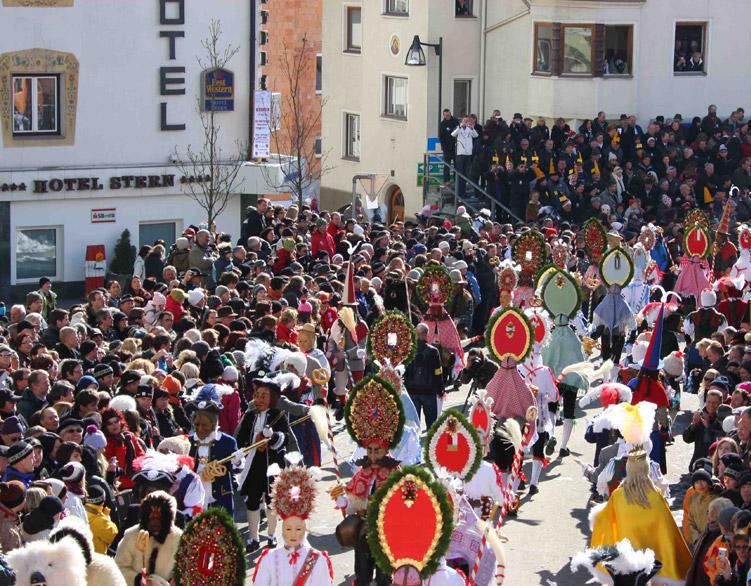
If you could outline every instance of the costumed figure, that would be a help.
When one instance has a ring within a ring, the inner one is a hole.
[[[195,517],[185,528],[178,547],[174,572],[174,586],[191,586],[245,584],[247,568],[244,543],[238,529],[229,515],[223,508],[213,507]]]
[[[465,365],[464,353],[460,337],[453,319],[445,310],[444,305],[450,297],[453,289],[453,285],[448,270],[441,264],[428,263],[417,284],[417,294],[419,299],[427,309],[423,317],[423,322],[428,328],[428,336],[427,343],[436,346],[440,353],[445,376],[452,380],[456,378]]]
[[[507,259],[499,263],[498,268],[498,278],[497,278],[499,290],[499,307],[504,308],[513,305],[513,293],[518,283],[518,275],[520,271],[520,267],[514,263],[511,259]]]
[[[542,470],[547,464],[546,452],[552,454],[556,444],[553,434],[555,427],[555,407],[551,412],[550,405],[556,406],[559,398],[556,380],[552,370],[543,364],[543,359],[540,351],[549,341],[552,324],[545,311],[540,306],[527,309],[526,313],[533,325],[535,338],[534,349],[528,358],[519,366],[519,370],[529,387],[534,390],[537,409],[536,433],[532,440],[532,470],[530,481],[529,495],[535,494],[539,491],[538,484]]]
[[[126,530],[117,548],[115,560],[127,584],[139,586],[169,586],[172,578],[178,547],[182,532],[174,523],[176,511],[176,504],[173,497],[161,490],[148,494],[140,505],[140,524]]]
[[[317,384],[307,376],[308,365],[312,358],[301,352],[290,352],[284,361],[283,366],[287,371],[299,377],[300,383],[297,388],[289,390],[291,400],[309,407],[321,400],[321,396],[316,394],[316,386],[321,389],[323,384],[327,383],[329,374],[327,370],[320,367],[312,372],[317,378]],[[306,418],[303,422],[302,417],[290,418],[290,425],[297,442],[299,450],[303,457],[303,461],[306,466],[321,466],[321,441],[315,424],[312,419]]]
[[[238,478],[239,491],[246,499],[249,539],[247,545],[248,551],[255,551],[260,547],[259,538],[260,512],[261,504],[265,502],[267,509],[267,537],[269,547],[276,547],[275,533],[277,522],[277,515],[270,507],[273,478],[268,475],[270,465],[275,464],[281,469],[285,467],[286,445],[292,434],[285,412],[277,408],[279,397],[289,388],[299,387],[299,378],[291,373],[283,373],[275,376],[254,379],[253,409],[248,410],[241,421],[235,436],[239,450],[234,461],[235,465],[242,461],[242,471]]]
[[[529,301],[534,297],[535,289],[535,276],[546,260],[546,248],[544,235],[535,230],[526,230],[517,237],[512,246],[512,259],[521,269],[518,285],[513,292],[513,301],[514,305],[523,309],[527,307]]]
[[[177,510],[187,517],[193,517],[203,511],[207,501],[206,490],[201,476],[195,472],[196,466],[193,458],[187,455],[179,455],[175,453],[165,453],[149,450],[145,455],[137,459],[134,463],[134,469],[147,474],[151,471],[162,472],[169,475],[175,479],[173,484],[169,491],[176,500]],[[193,445],[188,441],[188,450]],[[167,440],[163,440],[160,446]]]
[[[681,391],[685,378],[685,368],[684,353],[680,351],[673,351],[663,359],[663,370],[665,377],[664,384],[668,394],[671,415],[674,416],[680,408]]]
[[[568,268],[571,255],[571,249],[569,244],[565,240],[557,239],[552,244],[552,260],[555,265],[562,269],[566,269]]]
[[[634,272],[632,281],[620,292],[628,306],[634,313],[638,313],[649,301],[650,297],[650,283],[646,282],[644,278],[646,270],[650,260],[649,253],[644,247],[642,243],[638,242],[633,248],[633,260]]]
[[[634,273],[634,264],[626,251],[618,247],[609,250],[602,256],[599,266],[600,278],[607,288],[607,293],[594,310],[593,314],[594,338],[598,338],[601,343],[601,355],[604,360],[612,359],[615,363],[619,362],[628,332],[636,327],[634,312],[629,306],[621,294],[622,289],[630,283]]]
[[[637,405],[621,404],[610,408],[616,409],[621,420],[618,427],[624,439],[634,447],[627,457],[626,476],[618,488],[614,490],[607,502],[592,509],[589,517],[592,527],[591,548],[613,546],[624,539],[629,539],[635,548],[652,550],[663,565],[651,582],[656,585],[674,586],[683,584],[691,562],[691,554],[663,495],[654,485],[649,476],[648,454],[642,447],[646,442],[653,427],[655,406],[646,401]],[[614,583],[598,566],[598,580],[605,584]]]
[[[581,567],[586,568],[597,582],[602,574],[596,568],[599,564],[606,569],[615,586],[647,586],[653,576],[659,572],[662,567],[662,563],[655,559],[655,553],[651,549],[635,550],[629,539],[624,539],[612,546],[589,549],[577,554],[573,557],[570,565],[572,572],[576,572]]]
[[[375,491],[379,489],[400,463],[387,455],[389,451],[397,446],[401,437],[404,425],[403,406],[398,393],[386,379],[375,376],[368,376],[355,386],[345,408],[345,419],[349,434],[356,443],[367,451],[367,456],[355,463],[360,466],[346,486],[337,483],[329,492],[341,510],[345,510],[347,515],[335,532],[341,546],[354,547],[355,559],[355,586],[365,586],[370,584],[375,569],[377,585],[382,586],[390,585],[390,575],[382,569],[376,569],[376,561],[366,538],[366,533],[373,530],[365,521],[369,500]]]
[[[189,455],[194,461],[194,472],[200,476],[204,490],[204,500],[202,504],[204,509],[210,506],[221,506],[232,516],[234,511],[234,473],[231,466],[215,466],[208,463],[230,457],[238,450],[235,438],[219,430],[218,415],[222,408],[221,395],[223,385],[208,384],[203,386],[195,395],[191,405],[195,411],[192,418],[194,432],[189,435],[190,445]]]
[[[599,275],[600,262],[608,246],[608,239],[607,232],[599,220],[592,218],[583,225],[582,232],[584,240],[584,248],[590,260],[590,264],[581,278],[581,285],[587,293],[586,306],[587,313],[591,316],[594,308],[599,304],[600,300],[606,293],[606,289]]]
[[[307,539],[306,521],[312,512],[316,496],[316,482],[310,470],[297,466],[291,466],[281,471],[274,481],[272,507],[282,519],[282,535],[284,544],[274,548],[266,548],[257,561],[252,582],[257,586],[333,586],[333,567],[326,552],[312,548]]]
[[[732,201],[733,193],[739,191],[737,187],[731,189],[730,196],[724,206],[723,211],[716,234],[717,234],[713,247],[713,253],[712,266],[714,279],[719,279],[729,273],[738,259],[738,250],[734,244],[730,241],[730,224],[732,209],[735,205]]]
[[[466,582],[464,576],[446,564],[445,559],[453,529],[452,504],[444,487],[423,469],[411,465],[393,473],[373,496],[367,512],[368,524],[368,542],[380,572],[389,580],[383,583],[410,586],[460,586]],[[360,576],[356,570],[356,584]]]
[[[111,400],[109,407],[102,411],[102,431],[107,439],[107,445],[103,453],[108,461],[116,459],[118,468],[117,473],[117,485],[120,490],[132,489],[134,485],[132,477],[133,473],[132,464],[134,460],[145,452],[145,448],[136,435],[129,431],[123,414],[124,410],[136,410],[136,404],[134,399],[127,395],[118,395]]]
[[[358,332],[364,324],[359,318],[359,313],[350,306],[345,306],[339,309],[338,318],[332,326],[328,337],[326,354],[332,369],[334,380],[334,390],[338,403],[336,407],[336,417],[338,421],[342,418],[348,390],[354,385],[361,380],[364,374],[366,355],[364,348],[367,336],[367,329],[361,332],[365,337],[359,337]]]
[[[709,219],[703,211],[696,209],[689,211],[684,221],[684,247],[685,255],[681,258],[679,274],[673,289],[678,294],[685,297],[692,296],[698,304],[701,294],[704,290],[711,289],[708,277],[710,269],[707,259],[711,251],[711,241],[709,229]]]
[[[664,309],[660,309],[644,360],[641,365],[639,375],[630,381],[628,385],[632,390],[632,404],[636,405],[645,400],[657,406],[657,416],[655,420],[655,428],[650,437],[653,447],[650,455],[653,460],[659,462],[663,474],[667,472],[665,449],[666,443],[670,437],[670,422],[668,411],[670,404],[667,392],[660,379],[660,371],[663,365],[660,356],[662,337]]]
[[[613,382],[607,382],[590,389],[578,402],[580,408],[585,409],[598,400],[604,411],[610,406],[622,402],[630,402],[632,397],[631,389],[624,384]],[[601,451],[612,444],[611,429],[595,430],[593,422],[589,422],[585,434],[585,440],[589,443],[595,443],[595,450],[593,466],[587,466],[584,470],[585,476],[593,481],[590,475],[599,464]]]
[[[696,348],[696,343],[705,338],[710,338],[713,333],[722,333],[727,327],[727,319],[715,308],[717,304],[717,294],[709,288],[702,291],[699,298],[701,306],[687,316],[683,323],[683,330],[688,339],[686,346],[686,369],[688,373],[695,368],[703,368],[703,360]]]
[[[302,325],[298,332],[298,345],[300,349],[307,356],[307,363],[306,374],[313,384],[312,392],[316,401],[327,395],[327,390],[328,380],[324,380],[323,374],[326,373],[330,379],[331,373],[331,368],[324,352],[317,347],[317,334],[315,325],[307,323]],[[324,369],[322,373],[320,369]]]
[[[581,306],[581,290],[573,275],[555,266],[551,266],[543,271],[538,279],[537,295],[542,301],[544,307],[552,318],[554,326],[549,343],[541,349],[543,364],[551,369],[557,380],[557,389],[562,403],[563,427],[560,449],[560,455],[566,457],[569,453],[567,446],[573,430],[577,395],[579,388],[586,387],[586,382],[574,373],[562,376],[565,367],[585,361],[582,342],[572,328],[569,321],[577,315]],[[554,444],[545,452],[550,456],[554,448]],[[551,412],[557,412],[557,406],[551,406]]]
[[[745,224],[738,226],[739,258],[731,268],[728,276],[734,280],[742,276],[744,283],[741,289],[746,291],[746,296],[750,290],[749,284],[751,284],[751,227]]]
[[[746,283],[741,277],[734,279],[727,277],[721,277],[714,282],[714,291],[718,294],[719,302],[716,309],[724,316],[728,325],[733,327],[739,329],[746,316],[748,309],[748,301],[742,299],[742,290]]]

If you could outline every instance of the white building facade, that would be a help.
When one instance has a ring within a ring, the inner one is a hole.
[[[618,119],[620,114],[634,114],[643,123],[658,115],[704,116],[711,102],[723,118],[738,107],[746,107],[751,88],[751,63],[744,57],[751,49],[751,38],[741,25],[751,17],[751,4],[742,0],[561,0],[380,0],[373,2],[334,0],[324,3],[323,32],[324,87],[323,148],[330,156],[333,168],[322,177],[322,202],[331,206],[345,203],[352,193],[352,175],[375,173],[386,178],[379,197],[384,214],[393,219],[396,188],[404,196],[404,208],[409,215],[422,208],[422,188],[417,186],[416,173],[427,147],[436,145],[439,109],[449,108],[456,116],[473,111],[482,122],[497,108],[508,121],[517,111],[531,117],[564,118],[572,125],[603,110],[609,119]],[[426,47],[427,67],[408,67],[403,63],[414,34],[432,44],[443,38],[443,76],[440,108],[438,104],[438,58]],[[394,97],[392,76],[406,80],[396,82],[405,116],[393,116],[388,106]],[[399,52],[392,51],[397,36]]]
[[[200,2],[185,0],[130,0],[126,6],[119,0],[0,0],[0,140],[0,297],[31,289],[42,275],[53,278],[58,290],[80,291],[87,245],[104,245],[108,262],[120,233],[127,228],[136,247],[163,238],[169,245],[190,225],[206,221],[206,212],[185,193],[185,184],[203,180],[173,163],[188,146],[199,152],[205,142],[200,110],[206,108],[204,85],[217,77],[206,77],[196,59],[207,56],[201,42],[208,37],[212,19],[222,26],[221,44],[239,48],[219,79],[215,116],[221,131],[219,146],[228,157],[237,157],[250,140],[251,89],[256,75],[251,69],[252,58],[251,1]],[[268,193],[268,175],[258,165],[241,164],[236,192],[216,222],[217,229],[238,236],[242,219],[240,210],[258,194]]]

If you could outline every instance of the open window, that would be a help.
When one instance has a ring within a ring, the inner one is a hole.
[[[470,18],[474,17],[473,6],[473,0],[455,0],[455,16],[459,18]]]
[[[692,73],[701,74],[706,73],[707,22],[686,22],[675,24],[675,44],[673,62],[673,69],[675,73]]]

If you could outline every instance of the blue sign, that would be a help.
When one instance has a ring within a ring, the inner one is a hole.
[[[204,102],[204,111],[234,111],[234,73],[223,67],[203,72]]]

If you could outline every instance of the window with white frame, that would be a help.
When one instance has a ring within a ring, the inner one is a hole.
[[[12,77],[13,99],[13,135],[52,135],[60,133],[60,78],[56,75],[20,75]]]
[[[318,135],[315,140],[314,147],[314,151],[316,158],[320,158],[322,155],[322,138]]]
[[[360,124],[360,117],[358,114],[346,113],[344,116],[344,154],[345,158],[356,160],[360,160],[361,147]]]
[[[408,16],[409,12],[409,0],[385,0],[385,14],[389,15],[404,16]]]
[[[396,77],[387,75],[384,79],[385,94],[384,107],[384,116],[405,119],[407,118],[408,104],[408,82],[407,78]]]
[[[361,17],[362,11],[361,7],[347,6],[346,10],[345,51],[351,53],[360,53],[362,42],[362,26]]]
[[[60,278],[60,266],[62,237],[61,239],[62,227],[40,227],[20,228],[16,230],[15,255],[16,281],[33,281],[45,276],[54,279]]]
[[[320,93],[322,90],[322,55],[318,54],[316,57],[316,92]]]

